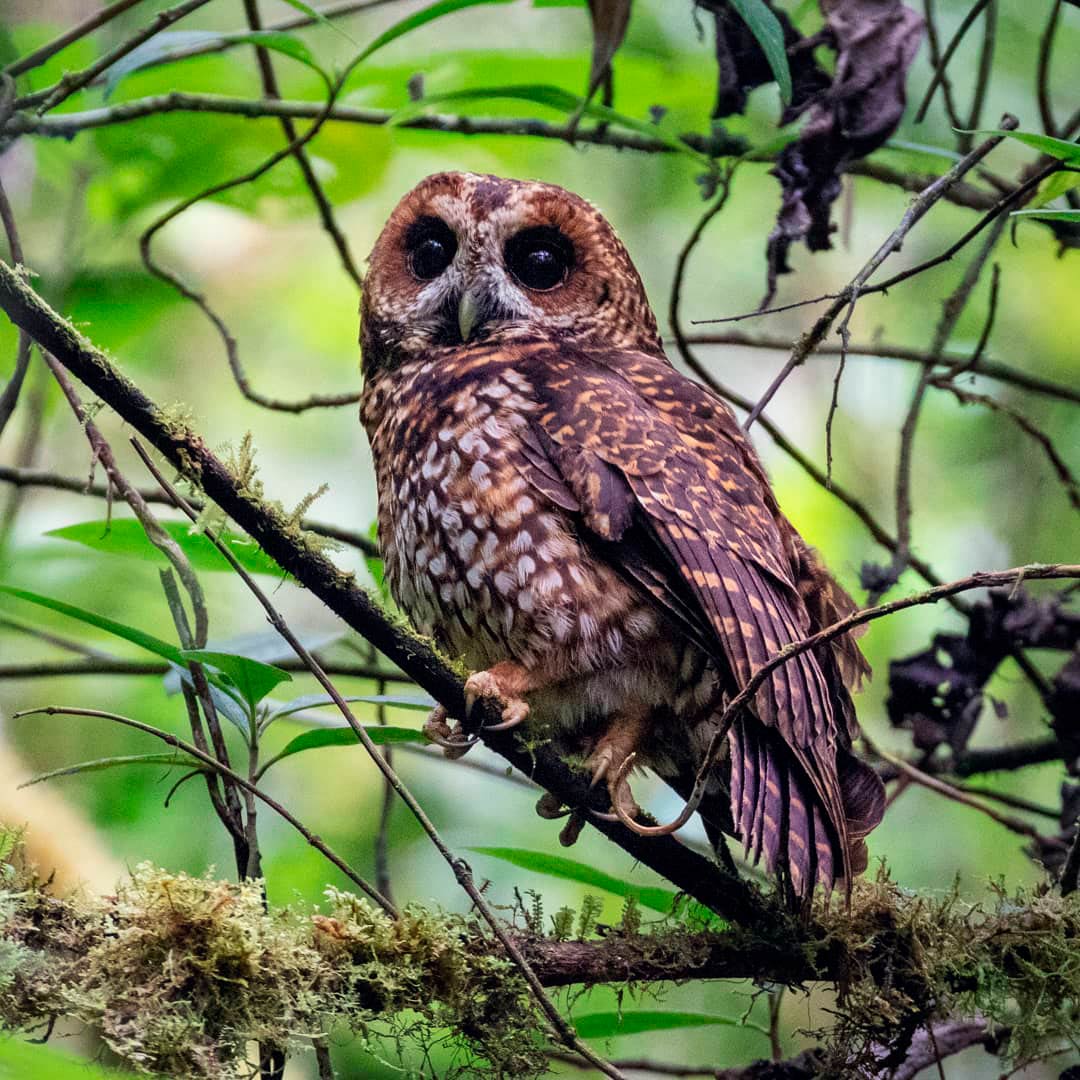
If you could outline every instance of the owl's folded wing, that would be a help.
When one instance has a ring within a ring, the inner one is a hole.
[[[546,359],[547,379],[537,382],[543,406],[524,445],[530,480],[558,504],[575,513],[598,542],[612,546],[613,561],[728,670],[739,688],[782,647],[811,633],[811,620],[794,577],[799,553],[792,538],[784,533],[765,475],[727,407],[658,358],[634,353],[608,357],[553,354]],[[781,823],[816,851],[788,851],[794,874],[806,882],[851,876],[852,845],[880,819],[874,785],[847,764],[847,717],[839,718],[819,655],[807,650],[776,670],[756,692],[753,713],[782,739],[741,727],[734,733],[742,759],[733,778],[733,812],[745,842],[775,864]],[[793,777],[783,761],[789,752],[798,766]]]

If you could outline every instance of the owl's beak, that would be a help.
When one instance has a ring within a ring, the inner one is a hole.
[[[466,290],[462,295],[458,307],[458,325],[463,343],[468,341],[476,325],[481,313],[481,306],[470,290]]]

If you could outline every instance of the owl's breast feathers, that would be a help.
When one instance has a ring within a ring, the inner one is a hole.
[[[400,371],[369,390],[364,412],[381,476],[379,489],[400,492],[403,473],[443,434],[450,444],[476,431],[498,441],[498,485],[568,520],[590,556],[582,571],[601,575],[595,598],[609,596],[615,579],[714,660],[732,694],[780,649],[845,615],[853,606],[778,509],[762,467],[726,404],[675,370],[662,355],[538,343],[462,349]],[[730,729],[732,817],[751,854],[787,876],[796,894],[807,895],[816,880],[829,886],[866,866],[864,838],[883,813],[883,790],[874,773],[849,752],[857,728],[848,690],[869,670],[853,640],[844,638],[796,657],[773,672],[756,693],[753,708]],[[380,531],[393,530],[400,546],[402,525],[381,520],[389,510],[380,498]],[[396,409],[380,409],[374,399],[379,393],[396,395]],[[466,586],[459,602],[470,605]]]

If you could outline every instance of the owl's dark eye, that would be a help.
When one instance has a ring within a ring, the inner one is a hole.
[[[522,230],[506,243],[504,255],[507,267],[518,281],[527,288],[536,291],[551,290],[565,281],[574,263],[574,249],[568,238],[556,228],[540,226]]]
[[[433,280],[442,274],[452,262],[457,249],[457,240],[453,232],[445,222],[436,217],[422,217],[412,224],[406,236],[406,245],[411,270],[416,277],[425,281]]]

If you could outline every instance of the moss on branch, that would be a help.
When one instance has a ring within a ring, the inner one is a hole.
[[[56,896],[16,859],[0,869],[0,1018],[8,1029],[27,1030],[62,1015],[91,1025],[130,1066],[171,1075],[221,1078],[242,1075],[250,1041],[287,1048],[337,1027],[361,1037],[384,1033],[417,1048],[446,1040],[447,1030],[463,1051],[451,1074],[528,1077],[545,1071],[544,1025],[531,995],[485,924],[475,918],[412,906],[396,921],[353,894],[330,889],[322,910],[266,909],[260,882],[236,884],[140,866],[109,897]],[[833,1025],[820,1034],[828,1076],[902,1062],[922,1027],[945,1018],[983,1017],[987,1032],[1006,1030],[1002,1051],[1011,1062],[1028,1060],[1053,1041],[1073,1037],[1080,991],[1080,899],[1039,892],[1004,895],[985,910],[951,895],[933,900],[902,891],[884,875],[857,884],[851,908],[818,906],[821,936],[800,943],[774,940],[733,928],[717,933],[672,916],[640,932],[626,925],[591,940],[566,941],[537,934],[532,923],[514,928],[519,944],[547,986],[676,982],[692,978],[743,978],[796,985],[824,977],[841,987]]]

